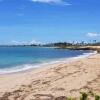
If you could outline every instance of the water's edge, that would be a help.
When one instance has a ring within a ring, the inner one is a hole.
[[[33,65],[35,64],[28,64],[22,65],[18,67],[16,66],[15,68],[3,70],[0,70],[0,74],[2,75],[3,74],[7,74],[20,72],[27,71],[31,69],[34,69],[42,67],[47,65],[47,66],[51,64],[57,64],[55,63],[65,62],[70,60],[70,61],[74,59],[78,59],[88,57],[92,55],[98,54],[97,53],[95,50],[92,54],[91,52],[89,53],[85,53],[81,55],[74,57],[66,58],[62,58],[52,61],[50,61],[46,63],[46,62],[39,64]]]

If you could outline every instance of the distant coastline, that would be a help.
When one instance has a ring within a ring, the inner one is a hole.
[[[100,52],[100,42],[90,43],[81,42],[79,43],[75,43],[61,42],[56,42],[58,43],[54,43],[40,44],[32,44],[26,45],[28,44],[20,45],[0,45],[0,47],[43,47],[50,48],[63,49],[76,50],[91,50],[95,51]]]
[[[100,42],[97,42],[87,43],[83,41],[81,42],[75,42],[77,43],[73,42],[60,42],[46,43],[41,44],[43,43],[39,44],[40,43],[27,44],[4,44],[6,45],[1,44],[0,47],[13,47],[22,46],[20,47],[27,46],[40,47],[58,47],[63,48],[70,47],[74,47],[87,46],[100,46]]]

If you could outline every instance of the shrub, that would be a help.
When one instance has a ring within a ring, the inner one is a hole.
[[[95,96],[95,100],[100,100],[100,96],[96,95]]]
[[[88,100],[88,94],[84,92],[81,92],[81,95],[80,100]]]

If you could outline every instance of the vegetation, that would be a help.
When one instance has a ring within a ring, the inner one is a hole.
[[[81,92],[81,95],[80,100],[88,100],[88,94],[84,92]]]
[[[92,100],[100,100],[100,95],[97,95],[92,92],[87,93],[85,92],[80,92],[81,96],[80,95],[80,100],[91,100],[92,97]],[[66,100],[77,100],[77,99],[69,97],[67,97]],[[91,98],[90,99],[90,97],[91,97]]]
[[[95,100],[100,100],[100,96],[96,95],[95,96]]]

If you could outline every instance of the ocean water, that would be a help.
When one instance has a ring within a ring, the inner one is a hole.
[[[71,50],[61,49],[48,48],[32,47],[0,47],[0,74],[3,73],[15,72],[28,69],[30,68],[34,68],[40,64],[47,63],[52,62],[50,61],[55,61],[59,60],[63,58],[67,58],[76,57],[80,56],[85,55],[93,52],[87,51],[80,51],[74,50],[76,51]]]

